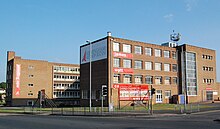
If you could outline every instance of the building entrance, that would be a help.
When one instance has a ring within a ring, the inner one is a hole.
[[[207,101],[212,101],[213,99],[213,91],[206,91],[206,95]]]

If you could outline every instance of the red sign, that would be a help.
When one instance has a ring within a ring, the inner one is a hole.
[[[206,90],[212,90],[212,88],[206,88]]]
[[[133,58],[133,56],[134,55],[125,53],[119,52],[113,52],[113,56],[115,57],[124,58]]]
[[[16,82],[15,95],[18,96],[20,95],[20,79],[21,65],[20,64],[16,64]]]
[[[137,101],[147,100],[149,99],[148,94],[148,85],[144,85],[132,84],[114,84],[113,87],[118,87],[119,91],[118,93],[120,101],[121,100],[126,101],[139,100]]]
[[[116,73],[133,73],[133,69],[127,68],[113,68],[113,71]]]

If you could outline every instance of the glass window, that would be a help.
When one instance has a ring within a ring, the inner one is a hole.
[[[172,51],[172,57],[173,59],[177,59],[177,55],[175,51]]]
[[[142,69],[142,61],[135,61],[135,69]]]
[[[124,59],[123,62],[123,67],[126,68],[131,68],[131,60],[127,59]]]
[[[166,58],[170,58],[170,51],[164,51],[164,57]]]
[[[133,76],[126,74],[125,74],[123,79],[124,83],[131,83],[132,82],[131,79],[132,81],[131,77]]]
[[[160,71],[162,70],[161,65],[161,63],[155,63],[155,70]]]
[[[152,56],[152,48],[145,48],[145,55]]]
[[[173,84],[177,84],[178,82],[177,77],[173,77]]]
[[[161,57],[161,50],[159,49],[155,49],[155,57]]]
[[[135,75],[135,83],[138,84],[142,84],[142,76],[140,75]]]
[[[164,64],[164,71],[170,71],[170,64]]]
[[[28,84],[28,86],[32,87],[33,86],[35,85],[33,84]]]
[[[162,77],[160,76],[156,76],[155,79],[155,84],[162,84]]]
[[[114,41],[113,46],[113,51],[120,51],[119,43],[115,43]]]
[[[131,53],[131,45],[123,44],[123,52],[127,53]]]
[[[165,93],[165,98],[170,98],[171,96],[171,91],[170,90],[166,90]]]
[[[135,54],[142,54],[142,47],[140,46],[135,46]]]
[[[152,70],[152,62],[145,62],[145,70]]]
[[[170,83],[170,77],[165,77],[165,81],[164,84],[169,85]]]
[[[88,99],[89,98],[88,95],[89,90],[82,90],[82,99]],[[59,95],[59,94],[58,93],[58,95]]]
[[[146,76],[146,84],[153,84],[153,77],[151,76]]]
[[[177,65],[175,64],[172,65],[172,70],[173,72],[177,72]]]
[[[114,67],[120,67],[120,59],[118,58],[114,58]]]
[[[120,75],[118,74],[114,74],[113,83],[120,83]]]

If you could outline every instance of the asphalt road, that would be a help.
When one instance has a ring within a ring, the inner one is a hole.
[[[196,114],[178,115],[168,115],[170,116],[164,115],[151,116],[129,117],[91,117],[81,116],[51,116],[29,115],[14,115],[0,114],[0,129],[216,129],[220,128],[220,122],[213,120],[220,119],[220,111],[214,111],[216,112],[210,111],[212,112],[200,113]]]

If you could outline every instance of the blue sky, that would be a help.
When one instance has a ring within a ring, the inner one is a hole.
[[[172,32],[172,30],[181,33],[182,37],[180,43],[187,43],[193,45],[215,49],[217,56],[217,66],[220,65],[220,60],[218,55],[220,54],[220,14],[220,1],[218,0],[135,0],[0,0],[0,82],[5,81],[6,69],[6,51],[15,51],[17,55],[27,59],[32,59],[47,60],[51,62],[70,63],[79,63],[79,46],[83,44],[88,40],[95,40],[106,36],[107,31],[112,31],[112,36],[157,44],[169,41],[169,36]],[[220,68],[217,67],[217,80],[220,81]]]

